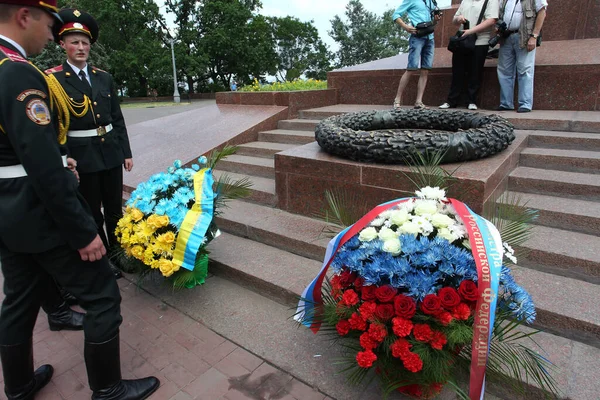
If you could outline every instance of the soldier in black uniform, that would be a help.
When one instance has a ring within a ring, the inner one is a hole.
[[[90,47],[97,39],[99,30],[95,19],[88,13],[75,9],[62,9],[59,14],[63,20],[63,25],[56,28],[55,39],[66,52],[67,60],[61,65],[45,71],[56,77],[72,102],[71,120],[67,143],[69,155],[77,161],[80,178],[80,191],[90,206],[101,237],[109,253],[109,258],[116,264],[119,258],[112,255],[120,247],[115,235],[115,230],[122,213],[123,166],[128,172],[134,166],[127,131],[112,77],[109,73],[87,64]],[[114,268],[115,276],[120,277],[120,269]],[[106,222],[106,236],[104,229]]]
[[[30,399],[52,378],[53,366],[45,365],[33,371],[32,335],[40,305],[53,279],[68,291],[74,294],[87,312],[84,318],[85,349],[84,354],[93,400],[130,400],[145,399],[159,387],[159,381],[153,377],[129,381],[121,380],[119,351],[120,295],[116,281],[108,265],[105,248],[98,234],[96,224],[78,191],[75,175],[63,166],[59,145],[65,142],[68,123],[67,102],[57,82],[43,73],[25,58],[29,55],[39,53],[52,37],[52,26],[58,17],[55,0],[0,0],[0,136],[0,256],[5,296],[0,313],[0,356],[4,378],[5,392],[9,400]]]

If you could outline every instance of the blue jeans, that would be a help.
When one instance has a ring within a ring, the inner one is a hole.
[[[409,49],[407,70],[419,70],[419,62],[421,69],[432,69],[434,56],[434,40],[427,37],[427,36],[420,38],[412,34],[409,39]]]
[[[525,49],[520,48],[520,36],[517,32],[505,39],[499,50],[497,71],[500,87],[500,106],[504,108],[514,109],[514,94],[515,76],[516,74],[518,85],[518,103],[520,108],[533,109],[533,92],[536,48],[530,52]]]

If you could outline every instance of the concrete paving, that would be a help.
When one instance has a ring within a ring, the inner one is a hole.
[[[147,121],[188,111],[202,108],[216,104],[215,99],[207,100],[195,100],[191,102],[183,102],[178,104],[168,105],[164,103],[156,103],[155,105],[151,103],[136,104],[136,103],[122,104],[122,110],[126,123],[128,126]]]

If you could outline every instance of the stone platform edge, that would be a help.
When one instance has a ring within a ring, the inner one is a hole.
[[[287,119],[297,118],[300,110],[338,104],[338,90],[329,88],[320,90],[268,92],[220,92],[216,94],[216,104],[223,104],[252,105],[264,105],[283,106],[288,107]]]

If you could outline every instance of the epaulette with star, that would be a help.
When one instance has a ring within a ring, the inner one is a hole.
[[[61,65],[51,68],[48,69],[44,71],[47,74],[52,74],[57,72],[61,72],[63,70],[63,66]]]
[[[97,72],[95,71],[106,73],[108,72],[94,66],[92,66],[92,72],[95,73]]]

